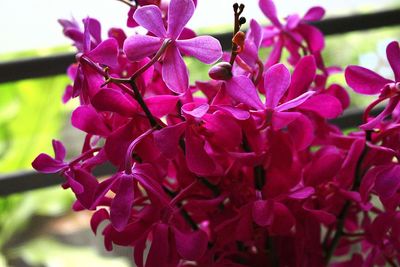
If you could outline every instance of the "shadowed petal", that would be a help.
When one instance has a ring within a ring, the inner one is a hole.
[[[138,8],[134,14],[133,17],[137,23],[149,31],[157,36],[162,38],[166,37],[166,32],[162,18],[161,10],[157,6],[153,5],[149,5]]]
[[[123,49],[128,59],[132,61],[138,61],[144,58],[154,54],[158,51],[162,44],[163,40],[158,37],[156,37],[145,35],[141,35],[137,34],[129,37],[125,40],[124,44]]]
[[[107,136],[110,132],[104,121],[102,116],[95,111],[93,107],[89,106],[80,106],[72,112],[71,122],[74,127],[79,129],[85,132],[90,134],[103,136]]]
[[[113,38],[111,38],[102,42],[94,49],[87,54],[88,57],[95,62],[98,63],[112,67],[116,67],[118,63],[117,64],[118,56],[118,50],[119,48],[117,40]]]
[[[266,100],[265,107],[273,109],[276,107],[288,88],[291,80],[290,73],[286,66],[282,64],[276,64],[267,70],[264,76],[264,86],[266,93]]]
[[[220,42],[216,38],[209,36],[200,36],[191,39],[183,40],[177,40],[176,43],[180,50],[182,52],[186,55],[192,56],[207,64],[211,64],[215,62],[222,57],[222,48]]]
[[[388,83],[393,82],[387,79],[386,79],[372,71],[362,67],[353,65],[346,68],[345,73],[346,82],[352,89],[358,93],[370,95],[376,94],[380,93],[381,89]]]
[[[270,200],[258,200],[253,203],[252,212],[252,214],[254,222],[260,226],[268,226],[272,224],[273,218],[274,202]]]
[[[312,123],[306,116],[302,115],[298,117],[298,118],[288,125],[288,130],[291,137],[293,141],[294,146],[297,150],[301,150],[305,149],[310,146],[314,138],[314,127]]]
[[[189,127],[186,133],[185,137],[186,145],[186,159],[189,170],[196,174],[201,175],[212,175],[216,169],[215,161],[209,156],[205,150],[204,145],[204,140],[200,137],[195,134]]]
[[[258,95],[257,90],[252,82],[248,77],[244,76],[236,76],[228,80],[225,85],[226,91],[231,98],[240,103],[244,103],[248,106],[257,110],[263,110],[264,107]]]
[[[399,43],[396,41],[394,41],[389,44],[386,51],[388,60],[394,73],[396,82],[397,81],[400,82],[400,50]]]
[[[325,46],[325,41],[324,36],[321,31],[317,28],[313,26],[305,24],[300,24],[298,28],[299,31],[303,37],[306,41],[310,50],[314,53],[322,51]]]
[[[277,16],[277,12],[276,7],[273,1],[271,0],[260,0],[259,2],[259,6],[262,11],[264,14],[275,26],[280,27],[281,25]]]
[[[180,231],[176,228],[173,228],[176,243],[176,247],[177,251],[182,258],[186,260],[194,261],[199,259],[204,254],[207,249],[207,245],[208,239],[207,235],[203,230],[198,230],[194,232],[188,233],[184,233]]]
[[[400,187],[400,166],[398,165],[394,165],[389,168],[388,168],[384,171],[380,172],[376,177],[375,185],[375,189],[378,195],[383,198],[387,198],[391,197],[397,192]]]
[[[161,223],[156,225],[153,231],[153,239],[151,243],[151,247],[146,261],[145,267],[163,267],[172,266],[169,262],[170,247],[169,240],[170,240],[169,233],[169,226]]]
[[[138,106],[134,102],[129,100],[124,94],[119,91],[112,89],[107,88],[101,90],[93,97],[92,101],[92,105],[99,111],[108,111],[115,112],[123,116],[130,116],[134,114],[138,111]]]
[[[149,97],[145,99],[145,103],[146,103],[153,116],[160,118],[169,114],[175,111],[176,109],[176,105],[179,99],[179,97],[178,96],[168,95],[159,95],[155,96]]]
[[[186,123],[184,122],[183,122],[178,124],[166,127],[160,130],[153,133],[155,143],[163,154],[168,158],[172,158],[175,157],[178,151],[179,147],[178,148],[179,140],[184,131],[186,127]]]
[[[275,112],[273,113],[272,122],[272,126],[274,130],[278,130],[283,128],[295,120],[300,116],[301,116],[301,113],[297,112]]]
[[[273,211],[274,215],[273,222],[270,228],[271,235],[272,234],[283,235],[288,234],[295,224],[296,220],[292,213],[284,204],[275,201]]]
[[[188,70],[178,49],[175,45],[170,45],[165,54],[165,57],[163,62],[162,71],[162,77],[169,89],[176,93],[180,94],[186,92],[189,86]]]
[[[171,0],[168,10],[168,36],[173,39],[177,39],[185,26],[192,16],[194,12],[195,8],[193,0]]]
[[[120,182],[118,189],[114,198],[112,201],[110,209],[110,219],[112,224],[118,231],[122,231],[126,226],[129,220],[131,212],[134,199],[134,188],[133,177],[126,175],[124,175],[119,178]]]
[[[98,226],[99,226],[101,222],[107,219],[109,219],[109,215],[107,210],[103,208],[99,210],[98,210],[93,214],[91,219],[90,221],[90,225],[93,232],[95,235],[97,232]]]

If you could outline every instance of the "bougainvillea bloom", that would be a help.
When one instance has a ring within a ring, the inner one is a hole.
[[[252,19],[247,34],[240,30],[246,19],[242,16],[245,6],[234,4],[234,28],[231,51],[224,54],[223,60],[210,68],[208,80],[195,82],[189,87],[189,75],[183,57],[193,56],[206,63],[213,63],[222,56],[221,46],[216,39],[208,36],[197,37],[185,26],[195,10],[196,0],[139,1],[122,1],[129,6],[129,26],[141,26],[148,30],[147,35],[136,34],[129,37],[121,28],[110,29],[107,40],[102,40],[100,23],[93,19],[85,18],[83,32],[75,21],[61,20],[65,35],[72,39],[78,51],[77,62],[67,70],[74,84],[67,87],[64,100],[79,96],[79,105],[71,114],[71,124],[85,134],[81,155],[68,161],[64,147],[60,141],[53,140],[54,157],[42,153],[31,163],[35,169],[44,173],[58,173],[66,179],[62,188],[70,188],[77,198],[73,206],[74,211],[88,210],[94,212],[90,224],[95,234],[102,222],[105,249],[112,250],[114,245],[132,247],[135,265],[141,267],[208,266],[218,267],[229,266],[371,266],[400,265],[400,163],[400,48],[398,42],[391,42],[387,48],[387,56],[394,73],[394,79],[385,78],[367,69],[356,66],[347,67],[345,75],[348,85],[358,93],[380,95],[366,108],[360,129],[343,131],[331,122],[349,106],[349,96],[341,85],[330,83],[329,75],[339,68],[326,66],[321,55],[325,43],[321,32],[309,23],[321,19],[325,11],[319,7],[311,8],[302,18],[296,14],[288,16],[285,23],[279,21],[274,3],[269,0],[259,0],[260,8],[273,25],[264,27]],[[93,170],[104,164],[114,164],[114,171],[98,180]],[[379,116],[371,117],[371,110],[387,99],[388,104]],[[259,50],[264,46],[272,46],[271,52],[265,60]]]

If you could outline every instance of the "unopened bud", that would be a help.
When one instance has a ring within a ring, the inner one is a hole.
[[[226,62],[221,62],[213,66],[209,71],[209,77],[215,80],[229,80],[232,76],[232,72],[231,74],[232,67],[230,63]]]

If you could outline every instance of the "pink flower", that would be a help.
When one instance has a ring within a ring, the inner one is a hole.
[[[188,71],[180,53],[187,55],[193,56],[205,63],[210,64],[218,60],[222,55],[222,49],[219,41],[210,36],[202,36],[184,40],[178,40],[184,27],[193,15],[195,7],[192,0],[171,0],[168,11],[168,26],[166,31],[162,18],[161,11],[157,6],[151,5],[138,8],[134,15],[135,21],[156,36],[144,35],[136,35],[128,37],[124,44],[124,50],[129,60],[136,61],[155,54],[163,44],[165,40],[173,41],[166,50],[163,56],[162,77],[168,88],[177,93],[182,93],[186,92],[189,86]]]

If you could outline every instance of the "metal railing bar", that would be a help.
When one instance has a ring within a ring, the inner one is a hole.
[[[4,83],[9,82],[32,78],[37,78],[51,76],[65,73],[67,68],[75,59],[75,55],[71,53],[44,57],[39,57],[0,63],[0,83]],[[400,9],[393,9],[395,10],[383,11],[370,14],[365,14],[333,18],[329,18],[313,24],[325,34],[330,35],[340,34],[355,31],[365,30],[388,26],[400,25]],[[220,41],[224,50],[230,49],[231,43],[231,39],[232,37],[230,33],[214,35]]]
[[[64,178],[57,174],[42,174],[32,170],[30,171],[25,171],[7,174],[0,175],[0,196],[4,196],[42,188],[53,186],[60,185],[64,182]],[[114,172],[116,168],[109,164],[105,164],[98,167],[94,170],[94,174],[98,177],[105,176]]]

